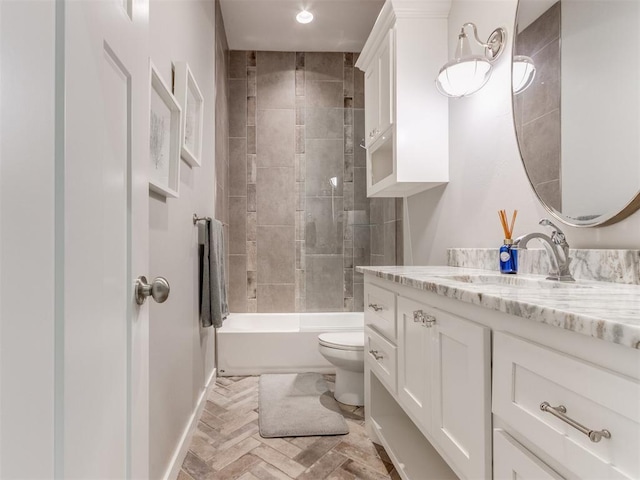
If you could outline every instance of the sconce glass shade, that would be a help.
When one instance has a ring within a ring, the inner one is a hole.
[[[469,56],[469,57],[453,60],[444,65],[437,76],[436,85],[440,93],[449,97],[459,98],[465,96],[473,94],[482,88],[487,82],[491,75],[492,65],[485,57],[479,56]]]
[[[513,57],[512,72],[512,86],[514,94],[519,94],[528,88],[534,80],[536,72],[535,64],[531,58],[523,55],[519,55]]]

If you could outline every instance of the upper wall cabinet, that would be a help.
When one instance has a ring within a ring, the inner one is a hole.
[[[426,0],[419,2],[408,0],[387,0],[355,65],[365,72],[365,145],[367,149],[367,196],[372,197],[399,197],[408,196],[449,181],[448,154],[448,100],[437,92],[434,82],[440,68],[447,60],[447,20],[451,0]]]

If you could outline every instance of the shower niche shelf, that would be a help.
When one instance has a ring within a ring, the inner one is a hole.
[[[365,141],[367,149],[367,197],[405,197],[449,182],[448,149],[448,100],[438,93],[431,79],[435,79],[442,64],[447,63],[447,26],[450,1],[426,0],[418,3],[406,0],[387,0],[355,65],[365,72]]]

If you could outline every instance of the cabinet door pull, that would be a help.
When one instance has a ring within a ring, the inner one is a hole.
[[[592,430],[584,426],[566,415],[567,410],[565,406],[561,405],[553,407],[547,402],[545,401],[540,404],[540,410],[551,414],[568,424],[587,436],[592,442],[597,443],[603,438],[611,439],[611,435],[609,431],[605,429],[601,430]]]
[[[422,310],[418,310],[413,312],[414,322],[416,323],[420,323],[430,329],[436,322],[436,317],[432,315],[426,313]]]
[[[383,355],[380,355],[377,350],[369,350],[369,353],[376,359],[374,360],[379,360],[383,359]]]
[[[367,306],[377,312],[382,310],[385,308],[381,305],[375,304],[371,304],[371,303]]]

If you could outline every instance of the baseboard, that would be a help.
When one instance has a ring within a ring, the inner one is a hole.
[[[214,386],[217,373],[217,369],[214,369],[207,381],[194,410],[176,448],[163,478],[163,480],[173,480],[177,479],[182,464],[187,454],[190,445],[191,439],[203,410],[210,390]]]
[[[222,368],[217,375],[221,377],[238,376],[256,376],[264,374],[276,374],[299,373],[310,373],[331,374],[335,374],[336,370],[334,366],[321,366],[317,367],[306,367],[302,368],[282,367],[247,367],[231,368],[223,371]]]

